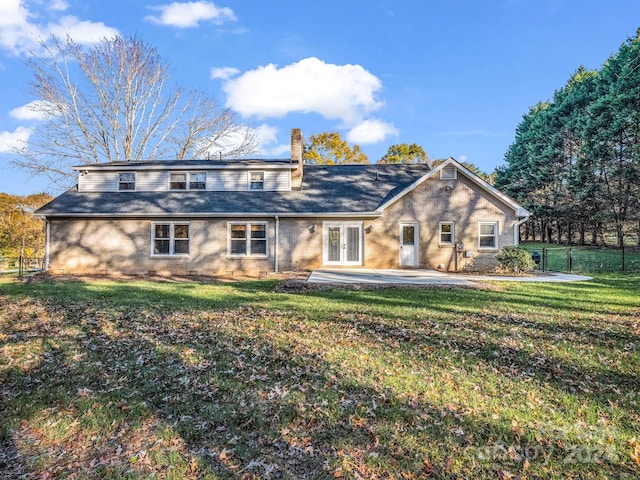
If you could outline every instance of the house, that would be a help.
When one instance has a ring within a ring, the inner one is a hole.
[[[449,271],[476,268],[496,263],[495,256],[501,247],[518,244],[518,228],[529,216],[526,210],[451,158],[432,169],[426,164],[398,165],[360,164],[332,166],[302,164],[302,131],[293,129],[291,159],[214,161],[206,160],[126,162],[77,166],[79,183],[36,212],[47,221],[46,267],[54,273],[191,274],[237,274],[262,275],[273,272],[302,271],[321,267],[426,268]]]

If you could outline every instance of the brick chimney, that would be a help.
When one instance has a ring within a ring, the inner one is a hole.
[[[295,128],[291,130],[291,163],[297,163],[297,169],[292,171],[291,178],[292,188],[300,188],[302,183],[303,175],[303,141],[301,129]]]

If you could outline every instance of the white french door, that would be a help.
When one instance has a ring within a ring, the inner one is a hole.
[[[362,222],[324,222],[324,265],[362,265],[363,239],[363,227]]]

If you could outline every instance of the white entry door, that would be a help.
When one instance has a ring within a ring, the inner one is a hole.
[[[413,267],[418,266],[419,227],[417,223],[400,223],[400,266]]]
[[[347,223],[327,222],[324,225],[324,265],[362,265],[362,222]]]

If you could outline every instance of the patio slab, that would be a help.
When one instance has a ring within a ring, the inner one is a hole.
[[[559,273],[548,273],[532,276],[509,276],[453,274],[433,270],[399,269],[366,269],[319,269],[312,272],[307,281],[311,283],[339,283],[392,284],[439,284],[450,285],[473,286],[482,281],[546,282],[550,283],[582,281],[591,279],[591,277]]]

